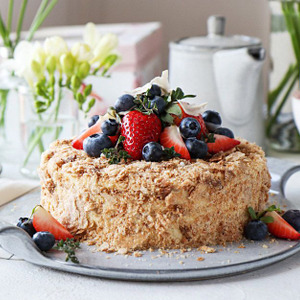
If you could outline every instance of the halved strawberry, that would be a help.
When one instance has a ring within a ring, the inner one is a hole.
[[[276,237],[294,240],[300,239],[300,233],[298,232],[275,211],[271,211],[273,212],[267,212],[265,216],[270,216],[275,220],[271,223],[267,224],[269,232]]]
[[[171,125],[173,126],[166,127],[161,134],[160,139],[160,144],[166,148],[170,148],[173,146],[175,151],[180,154],[182,159],[183,158],[189,160],[191,159],[189,152],[181,136],[179,129],[176,125]]]
[[[120,135],[117,135],[113,136],[109,136],[110,139],[113,145],[115,145],[118,140],[119,136]]]
[[[217,153],[221,151],[226,151],[231,149],[240,144],[240,141],[237,140],[223,135],[214,134],[215,142],[213,143],[207,143],[209,153],[213,154]]]
[[[53,234],[56,240],[61,240],[61,239],[65,240],[68,238],[73,238],[73,235],[60,223],[48,212],[41,206],[39,205],[34,209],[33,218],[33,225],[35,229],[37,232],[42,231],[47,231]]]
[[[201,127],[200,133],[199,133],[197,137],[199,140],[202,136],[202,135],[206,136],[208,133],[208,131],[205,125],[205,123],[203,119],[201,114],[197,116],[190,115],[186,113],[185,112],[181,105],[178,102],[178,106],[180,107],[182,113],[181,117],[174,115],[172,115],[174,120],[174,124],[178,126],[179,126],[182,120],[187,117],[191,117],[197,119]]]
[[[72,145],[75,149],[82,150],[83,148],[83,141],[88,137],[94,134],[101,132],[101,125],[103,121],[101,117],[100,117],[97,122],[86,130],[81,133],[78,137],[73,140]]]

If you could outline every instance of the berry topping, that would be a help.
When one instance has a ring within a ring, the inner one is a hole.
[[[99,119],[99,115],[95,115],[91,117],[88,123],[88,127],[90,127],[94,125]]]
[[[172,126],[166,127],[161,134],[160,138],[160,142],[163,147],[168,148],[174,147],[174,149],[181,157],[182,158],[189,160],[191,158],[188,150],[184,142],[177,126],[173,125]]]
[[[300,231],[300,210],[287,210],[282,216],[282,218],[292,226],[295,230]]]
[[[181,135],[183,136],[183,138],[197,137],[200,132],[201,128],[201,127],[199,123],[196,119],[191,117],[187,117],[182,120],[179,127]]]
[[[262,240],[267,236],[268,232],[268,228],[266,224],[262,221],[258,220],[251,220],[245,227],[245,228],[244,232],[247,239],[254,240]]]
[[[83,143],[83,148],[84,150],[89,156],[94,157],[100,157],[101,154],[103,149],[107,148],[111,148],[113,145],[111,139],[106,135],[102,133],[100,134],[94,134],[86,138]]]
[[[143,157],[146,161],[157,162],[161,161],[163,157],[164,152],[162,147],[159,143],[155,142],[149,142],[143,147],[142,151],[142,155]]]
[[[35,228],[33,227],[32,220],[28,218],[19,218],[19,220],[17,224],[17,226],[23,229],[24,230],[32,237],[36,232]]]
[[[165,100],[161,97],[159,96],[155,96],[150,102],[150,108],[155,110],[153,111],[156,112],[158,114],[160,114],[165,110],[166,104]]]
[[[209,153],[213,154],[217,153],[221,151],[226,151],[231,149],[240,144],[240,141],[233,139],[223,135],[214,134],[214,139],[216,140],[212,143],[207,143]]]
[[[135,104],[134,101],[134,97],[132,95],[128,94],[125,94],[120,97],[119,97],[114,106],[116,111],[119,112],[127,111],[131,109]]]
[[[203,119],[205,122],[207,129],[213,132],[221,125],[222,121],[219,113],[215,111],[211,110],[206,110],[202,115]]]
[[[114,119],[107,119],[109,120],[105,120],[101,125],[101,129],[103,133],[109,136],[113,136],[117,135],[119,128],[119,123]]]
[[[206,136],[208,133],[208,131],[205,125],[205,123],[201,115],[199,114],[198,116],[194,116],[186,114],[181,105],[178,103],[179,108],[180,106],[181,112],[181,117],[174,115],[173,114],[174,124],[178,126],[179,126],[181,122],[184,118],[191,117],[195,119],[199,122],[201,128],[200,132],[197,137],[199,140],[201,137],[201,135]]]
[[[42,232],[38,232],[33,235],[33,240],[38,247],[41,251],[49,251],[54,246],[55,242],[55,238],[53,234],[49,232],[45,231],[40,231]]]
[[[154,84],[153,84],[150,89],[149,88],[148,94],[150,98],[154,98],[156,96],[161,96],[161,89],[158,85]]]
[[[148,114],[144,114],[139,111],[131,111],[123,117],[121,127],[121,135],[126,138],[123,144],[124,150],[128,152],[132,159],[136,160],[141,159],[142,155],[142,150],[145,144],[152,142],[158,142],[161,131],[161,121],[156,115],[152,113]]]
[[[195,138],[188,138],[185,142],[187,148],[191,157],[192,158],[197,159],[197,158],[201,159],[205,157],[207,155],[208,149],[208,148],[205,142],[200,140],[198,140]]]
[[[220,127],[218,128],[213,132],[216,134],[222,135],[226,136],[230,138],[234,138],[234,134],[233,133],[230,129],[224,127]]]
[[[298,232],[286,221],[277,213],[277,212],[273,211],[271,212],[267,212],[266,215],[273,218],[273,222],[267,224],[269,232],[276,237],[294,240],[300,238],[300,233]]]
[[[34,210],[33,217],[33,225],[36,231],[38,232],[43,231],[47,231],[53,234],[56,240],[61,240],[61,239],[65,240],[68,238],[73,238],[73,235],[48,212],[41,206],[37,206]]]

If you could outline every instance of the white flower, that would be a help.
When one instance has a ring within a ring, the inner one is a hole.
[[[135,89],[131,92],[129,93],[132,94],[134,96],[141,94],[145,92],[149,89],[150,89],[153,84],[158,85],[162,90],[163,94],[171,92],[170,91],[170,90],[168,78],[168,70],[164,70],[166,71],[163,71],[161,77],[156,77],[153,79],[148,83],[141,87]]]
[[[92,50],[93,49],[94,49],[98,43],[100,41],[101,37],[99,33],[96,28],[95,24],[90,22],[91,23],[87,23],[85,27],[83,37],[84,43],[88,44]]]
[[[85,43],[80,43],[78,42],[72,47],[71,52],[74,58],[79,62],[88,61],[92,60],[93,56],[93,54],[89,45]]]
[[[44,43],[44,48],[46,55],[50,55],[55,57],[59,59],[61,55],[68,53],[69,51],[68,47],[66,43],[61,37],[57,36],[52,36],[54,37],[47,38]]]
[[[111,33],[108,33],[101,37],[100,41],[97,44],[93,50],[94,57],[91,61],[92,64],[96,62],[98,63],[99,62],[100,63],[117,47],[118,43],[118,39],[116,35]]]

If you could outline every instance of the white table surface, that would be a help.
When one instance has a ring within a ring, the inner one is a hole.
[[[125,282],[95,278],[56,271],[46,268],[33,265],[15,258],[8,260],[9,254],[0,249],[0,300],[25,299],[35,300],[48,299],[61,299],[84,300],[101,299],[105,300],[116,299],[155,299],[159,300],[178,299],[228,299],[232,300],[239,299],[300,299],[300,252],[285,260],[263,269],[245,274],[219,279],[192,282],[174,283],[159,283]],[[300,181],[300,174],[288,184],[288,194],[298,202],[300,207],[300,186],[295,184]],[[4,164],[2,177],[16,178],[20,177],[17,168],[11,164]],[[300,161],[300,155],[285,156],[283,158]]]

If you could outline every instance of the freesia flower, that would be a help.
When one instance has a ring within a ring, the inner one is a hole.
[[[61,55],[68,53],[69,51],[67,44],[61,37],[57,36],[52,36],[54,37],[47,38],[44,43],[44,48],[46,55],[50,55],[55,57],[59,59]]]
[[[71,52],[74,58],[79,62],[88,61],[92,60],[93,56],[93,54],[89,45],[85,43],[80,43],[78,42],[72,47]]]
[[[91,23],[87,23],[84,30],[83,39],[84,43],[88,44],[92,50],[93,49],[94,49],[100,40],[101,38],[101,36],[97,30],[95,24],[90,22]]]

